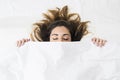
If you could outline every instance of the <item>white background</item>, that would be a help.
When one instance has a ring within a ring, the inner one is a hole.
[[[0,49],[8,47],[15,46],[17,40],[29,37],[29,35],[28,35],[31,29],[33,23],[41,19],[42,13],[47,11],[49,9],[53,9],[56,7],[63,7],[64,5],[68,5],[70,8],[70,12],[75,12],[79,13],[82,19],[82,21],[84,21],[88,20],[92,22],[89,24],[90,30],[94,33],[95,37],[99,37],[104,39],[116,41],[120,42],[119,39],[120,41],[120,0],[0,0]]]

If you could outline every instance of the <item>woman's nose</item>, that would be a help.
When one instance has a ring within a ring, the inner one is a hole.
[[[61,39],[58,39],[58,42],[63,42],[63,39],[59,38]]]

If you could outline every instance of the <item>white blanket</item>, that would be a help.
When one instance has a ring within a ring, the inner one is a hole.
[[[109,42],[107,42],[106,46],[105,46],[101,48],[96,46],[89,42],[84,42],[86,41],[82,42],[67,42],[63,43],[59,42],[29,42],[25,44],[25,45],[18,49],[17,50],[14,55],[3,59],[2,57],[0,60],[0,80],[120,80],[120,46],[119,46],[116,44],[112,44]]]

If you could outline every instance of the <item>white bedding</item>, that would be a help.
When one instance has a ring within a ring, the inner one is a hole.
[[[106,46],[102,47],[103,48],[97,47],[88,41],[82,41],[80,42],[70,42],[66,43],[54,42],[29,42],[20,48],[19,48],[15,51],[13,51],[13,55],[11,56],[4,56],[1,58],[0,59],[0,80],[120,80],[120,45],[114,44],[110,42],[107,42]]]
[[[40,1],[42,0],[0,0],[0,55],[0,80],[120,80],[120,45],[117,44],[112,42],[109,42],[109,40],[114,41],[118,41],[120,44],[120,26],[120,0],[73,0],[75,1],[69,0],[56,0],[52,1],[48,0]],[[24,38],[27,38],[29,33],[29,27],[31,30],[31,25],[35,22],[42,19],[41,17],[43,12],[45,12],[49,9],[53,9],[56,7],[62,7],[67,4],[70,8],[70,12],[76,12],[80,13],[80,14],[82,21],[90,20],[92,24],[89,24],[89,28],[91,28],[90,32],[91,32],[95,33],[96,37],[98,36],[103,39],[106,39],[108,42],[105,47],[101,48],[97,47],[89,42],[91,41],[84,42],[66,43],[36,43],[30,42],[22,47],[18,49],[14,48],[17,40]],[[50,5],[46,5],[44,4],[49,4]]]

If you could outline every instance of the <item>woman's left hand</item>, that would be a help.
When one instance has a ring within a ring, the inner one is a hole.
[[[93,43],[94,44],[99,47],[100,47],[104,46],[107,41],[108,40],[105,40],[98,38],[95,37],[91,39]]]

